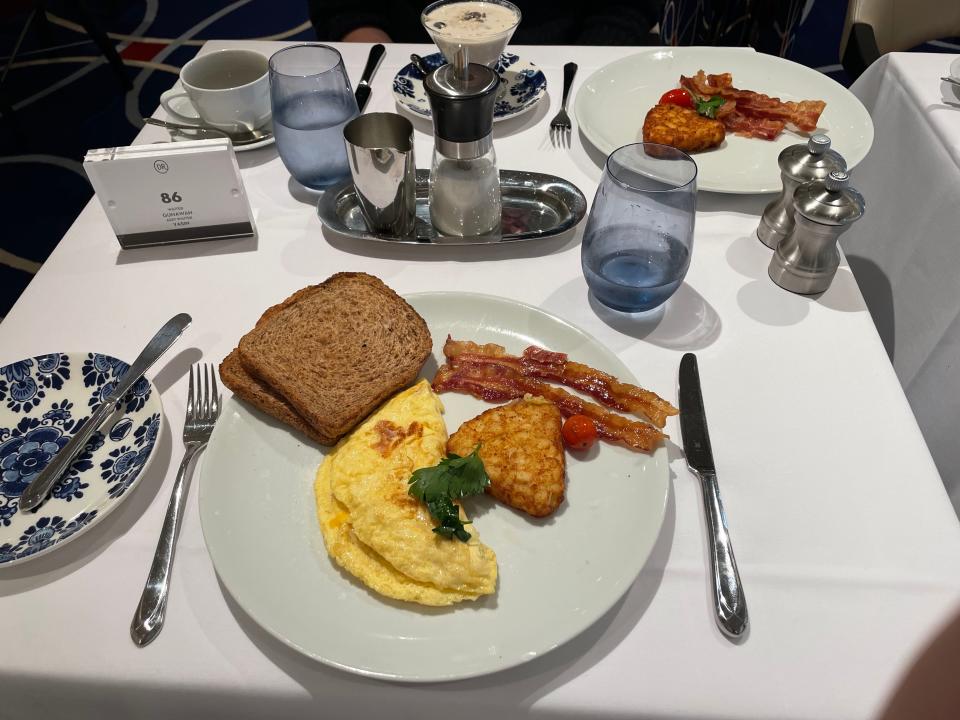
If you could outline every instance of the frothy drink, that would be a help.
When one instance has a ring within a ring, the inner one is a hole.
[[[519,11],[512,5],[469,0],[462,2],[452,2],[429,8],[422,18],[423,23],[434,41],[449,62],[453,62],[457,51],[462,47],[466,48],[469,61],[494,67],[520,20]]]

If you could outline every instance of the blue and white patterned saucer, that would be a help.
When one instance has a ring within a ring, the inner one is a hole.
[[[532,108],[546,93],[547,81],[542,71],[533,63],[522,59],[516,54],[506,52],[501,55],[495,70],[500,74],[501,83],[494,111],[494,122],[518,115]],[[421,117],[431,118],[429,102],[423,85],[423,74],[411,63],[403,67],[394,77],[393,92],[397,104]],[[438,52],[422,57],[425,63],[431,71],[446,62],[442,54]]]
[[[146,378],[140,379],[125,398],[121,410],[95,433],[85,449],[54,488],[50,496],[35,512],[18,512],[19,499],[25,489],[114,387],[129,365],[109,356],[92,353],[55,353],[31,358],[0,367],[0,567],[12,565],[51,551],[97,523],[124,499],[147,467],[162,425],[162,409],[158,392]]]

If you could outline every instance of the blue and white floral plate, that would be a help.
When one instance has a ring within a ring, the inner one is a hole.
[[[0,567],[9,566],[49,552],[92,527],[122,502],[148,465],[163,421],[159,393],[145,377],[136,383],[112,418],[95,433],[85,449],[54,488],[50,497],[34,512],[18,512],[19,499],[25,489],[114,387],[129,365],[107,355],[92,353],[55,353],[22,360],[0,368]]]
[[[533,108],[546,94],[547,82],[543,72],[533,63],[522,59],[516,54],[506,52],[501,55],[496,67],[501,83],[494,111],[494,122],[519,115]],[[393,81],[393,91],[395,100],[399,106],[421,117],[430,118],[431,112],[427,95],[423,86],[423,74],[410,62],[398,72]],[[446,63],[442,54],[438,52],[422,57],[430,71]]]

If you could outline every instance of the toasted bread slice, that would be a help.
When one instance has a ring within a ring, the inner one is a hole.
[[[432,341],[426,323],[409,304],[377,278],[364,273],[338,273],[267,311],[255,328],[241,339],[238,347],[241,363],[248,372],[284,399],[320,436],[330,439],[330,445],[344,435],[388,397],[414,380],[432,349]]]
[[[274,391],[249,373],[242,365],[238,350],[234,349],[222,362],[219,367],[219,374],[222,381],[235,395],[262,411],[322,444],[330,444],[332,439],[318,433],[301,417],[296,413],[295,409]],[[280,310],[316,291],[316,286],[309,286],[298,291],[282,302],[267,309],[258,320],[257,326],[272,317]]]
[[[556,406],[547,400],[529,395],[524,398],[486,411],[463,424],[449,439],[447,445],[448,452],[463,456],[468,454],[479,444],[479,455],[490,479],[488,492],[502,502],[536,517],[544,517],[554,512],[564,500],[565,458],[561,435],[562,417]]]
[[[725,137],[725,128],[721,121],[701,116],[694,110],[674,105],[656,105],[646,115],[643,126],[643,142],[664,144],[691,153],[703,151],[720,145]]]
[[[241,363],[238,351],[234,349],[222,362],[219,367],[219,375],[224,384],[238,397],[265,413],[292,427],[321,444],[329,445],[336,441],[332,438],[322,435],[315,430],[297,413],[293,407],[266,385],[248,373]]]

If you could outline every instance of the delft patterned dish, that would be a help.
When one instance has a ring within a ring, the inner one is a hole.
[[[162,410],[158,392],[146,378],[139,380],[124,400],[120,409],[92,436],[91,440],[53,490],[51,496],[34,512],[18,513],[18,501],[23,491],[113,388],[129,365],[110,356],[93,353],[57,353],[31,358],[0,367],[0,567],[12,565],[49,552],[96,524],[124,499],[147,467],[160,431]]]
[[[531,62],[522,59],[516,54],[506,52],[501,55],[496,67],[501,83],[494,111],[494,122],[518,115],[532,108],[546,93],[547,81],[542,71]],[[403,108],[421,117],[430,118],[431,113],[427,96],[423,86],[423,74],[410,62],[398,72],[393,81],[394,100]],[[424,62],[431,71],[446,62],[442,54],[438,52],[423,57]]]

